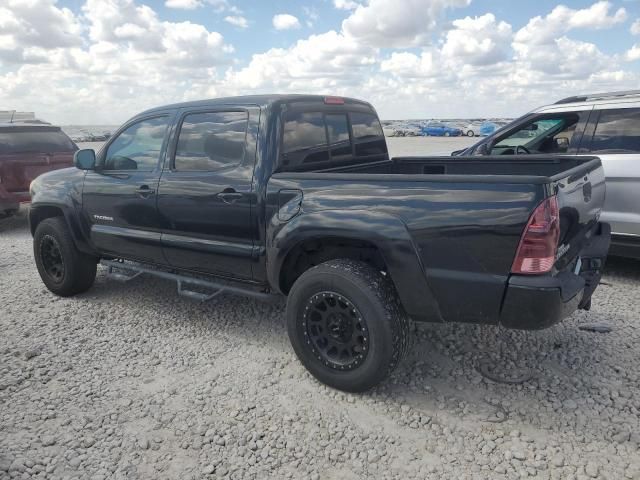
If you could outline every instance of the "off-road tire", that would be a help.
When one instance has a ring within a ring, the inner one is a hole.
[[[97,267],[97,259],[81,252],[77,249],[70,234],[63,218],[59,217],[45,219],[39,223],[35,231],[33,245],[35,262],[41,278],[48,289],[55,294],[64,297],[72,296],[87,291],[93,284],[95,280]],[[60,253],[63,267],[61,278],[57,279],[47,272],[43,259],[43,245],[45,241],[55,243]]]
[[[366,391],[379,383],[395,369],[407,352],[410,341],[410,329],[411,321],[400,304],[394,287],[389,278],[366,263],[348,259],[334,259],[313,267],[302,274],[294,284],[289,294],[287,304],[287,327],[290,341],[297,356],[310,373],[320,381],[336,389],[352,392]],[[341,371],[335,367],[327,366],[324,358],[318,359],[319,351],[315,350],[305,334],[305,310],[313,299],[324,292],[334,292],[348,301],[355,307],[365,321],[368,335],[368,351],[361,363],[347,371]]]

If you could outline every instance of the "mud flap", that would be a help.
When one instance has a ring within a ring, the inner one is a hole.
[[[607,223],[599,223],[598,227],[588,246],[583,249],[580,254],[581,265],[579,274],[585,281],[585,287],[583,297],[578,307],[580,309],[589,310],[591,306],[591,297],[600,282],[610,244],[611,232],[611,226]]]

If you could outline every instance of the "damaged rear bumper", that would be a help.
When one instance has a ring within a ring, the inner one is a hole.
[[[532,276],[522,275],[512,275],[509,279],[506,293],[500,315],[500,324],[509,328],[532,330],[542,329],[554,325],[573,313],[577,309],[589,309],[592,295],[600,281],[610,243],[611,231],[609,224],[600,223],[590,241],[580,252],[578,262],[573,271],[566,271],[553,275]]]

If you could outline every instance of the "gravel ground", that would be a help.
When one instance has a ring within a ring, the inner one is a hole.
[[[487,478],[640,479],[640,262],[612,260],[590,312],[579,312],[562,324],[541,332],[517,332],[491,327],[425,324],[417,325],[412,353],[389,380],[365,395],[344,394],[321,385],[308,374],[294,356],[286,336],[283,304],[267,305],[230,295],[205,305],[177,297],[173,283],[142,277],[125,284],[106,279],[101,268],[94,289],[75,298],[63,299],[51,295],[42,285],[32,260],[31,241],[23,209],[20,216],[0,223],[0,479],[17,478],[278,478],[341,479],[376,478],[482,479]],[[531,377],[519,385],[496,383],[479,374],[479,367],[495,367],[494,373],[510,377]],[[595,322],[610,325],[611,333],[587,333],[577,326]]]

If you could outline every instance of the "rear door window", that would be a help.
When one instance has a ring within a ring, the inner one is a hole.
[[[58,129],[43,129],[41,130],[13,128],[0,131],[0,154],[41,153],[58,153],[73,152],[78,149],[65,133]]]
[[[239,164],[243,160],[245,148],[245,141],[249,115],[245,112],[233,111],[231,112],[215,112],[195,113],[186,115],[182,123],[175,154],[174,167],[176,171],[213,171],[221,168]]]
[[[594,153],[636,153],[640,152],[640,108],[634,108],[632,109],[619,109],[605,110],[601,111],[588,151]]]

